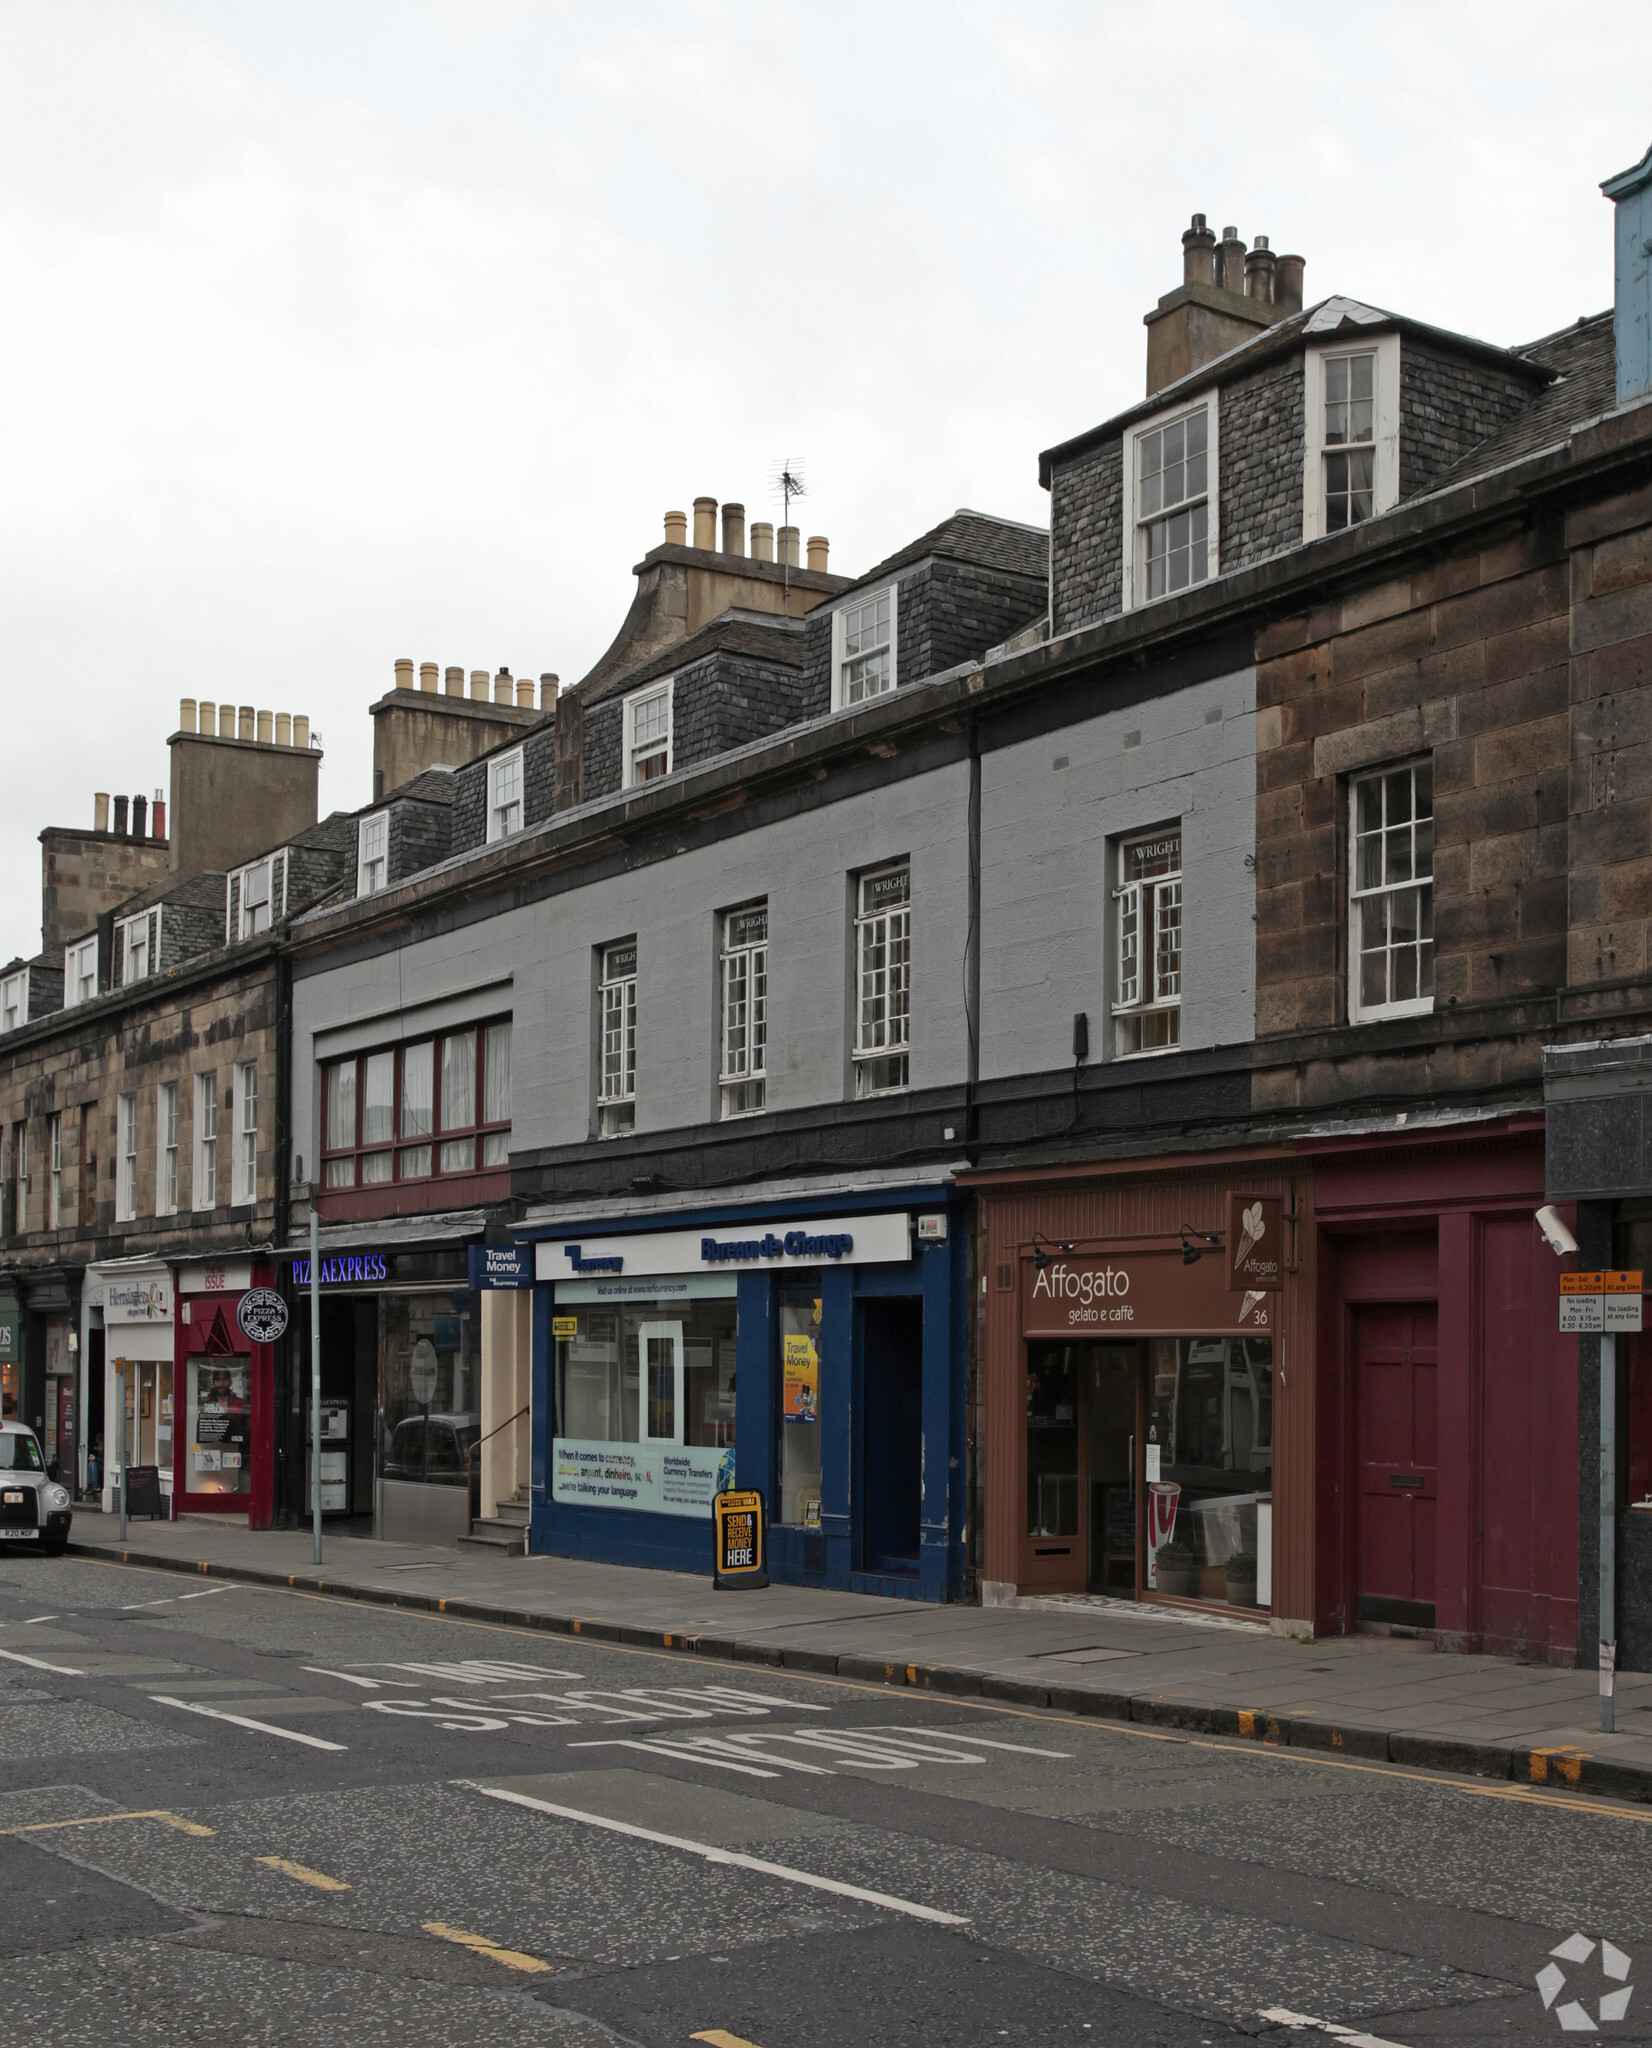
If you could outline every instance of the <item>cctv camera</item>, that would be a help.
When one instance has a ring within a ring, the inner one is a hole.
[[[1548,1245],[1559,1258],[1576,1252],[1578,1248],[1576,1239],[1562,1218],[1557,1208],[1552,1205],[1546,1205],[1535,1212],[1535,1219]]]

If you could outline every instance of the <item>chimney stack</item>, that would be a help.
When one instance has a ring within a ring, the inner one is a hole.
[[[687,542],[687,517],[682,511],[667,511],[664,518],[665,544],[675,546],[685,546]]]
[[[1205,214],[1197,213],[1192,216],[1191,227],[1181,235],[1184,254],[1184,283],[1215,287],[1215,258],[1216,236],[1207,227]]]
[[[694,524],[694,546],[697,550],[714,551],[716,546],[716,526],[717,500],[711,497],[697,497],[693,502]]]
[[[808,569],[813,572],[827,573],[829,548],[828,538],[822,536],[814,536],[809,538],[806,544]]]
[[[1268,236],[1258,236],[1249,252],[1234,226],[1225,227],[1219,243],[1199,212],[1182,235],[1183,278],[1179,286],[1162,296],[1144,320],[1148,330],[1147,395],[1151,397],[1301,308],[1304,263],[1301,257],[1275,257]]]
[[[722,508],[722,552],[727,555],[744,556],[746,552],[745,535],[745,513],[743,504],[728,501]]]

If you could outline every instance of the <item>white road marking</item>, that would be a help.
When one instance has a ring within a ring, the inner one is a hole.
[[[63,1667],[47,1661],[15,1652],[0,1650],[0,1656],[28,1667],[57,1675],[84,1676],[84,1672],[72,1667]]]
[[[575,1680],[581,1674],[517,1662],[474,1659],[456,1661],[428,1662],[415,1661],[375,1663],[369,1669],[408,1673],[418,1678],[429,1678],[451,1683],[493,1685],[550,1679]]]
[[[487,1797],[632,1838],[692,1854],[714,1864],[733,1867],[874,1906],[936,1924],[956,1926],[969,1925],[967,1916],[954,1915],[922,1904],[716,1846],[682,1838],[553,1803],[502,1788],[461,1780],[461,1784]]]
[[[1297,2014],[1281,2007],[1261,2011],[1259,2017],[1279,2025],[1318,2031],[1343,2044],[1345,2048],[1405,2048],[1405,2044],[1398,2043],[1324,2019]]]
[[[27,1618],[21,1625],[33,1625],[54,1620],[60,1617],[55,1614],[50,1614]]]
[[[336,1670],[326,1667],[301,1667],[307,1674],[328,1676],[353,1685],[366,1690],[382,1690],[381,1681],[345,1671]]]
[[[894,1735],[901,1739],[919,1739],[924,1735],[932,1732],[940,1735],[942,1740],[951,1740],[968,1749],[985,1748],[1055,1760],[1070,1760],[1072,1753],[1056,1751],[984,1738],[972,1732],[968,1735],[950,1736],[943,1731],[911,1730],[898,1727],[893,1724],[884,1724],[871,1732]]]
[[[161,1598],[139,1603],[129,1603],[120,1610],[126,1612],[138,1611],[166,1604],[176,1604],[182,1601],[202,1598],[229,1592],[235,1588],[225,1585],[206,1588],[200,1591]]]
[[[612,1738],[593,1742],[569,1744],[570,1747],[593,1748],[619,1747],[634,1751],[666,1757],[671,1760],[701,1764],[771,1781],[778,1779],[782,1772],[691,1751],[681,1744],[674,1745],[663,1739],[655,1740],[636,1738]]]
[[[153,1702],[221,1721],[251,1731],[274,1736],[324,1751],[343,1753],[347,1746],[290,1729],[212,1707],[167,1696],[150,1696]]]

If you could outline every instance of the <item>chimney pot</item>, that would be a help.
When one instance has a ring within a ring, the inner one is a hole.
[[[414,664],[411,658],[397,658],[394,663],[395,685],[396,690],[413,690]]]
[[[1289,313],[1302,310],[1305,259],[1295,255],[1278,255],[1275,264],[1274,289],[1274,303]]]
[[[202,700],[199,705],[199,720],[198,729],[201,736],[212,737],[216,735],[217,706],[212,700]]]
[[[680,511],[667,511],[664,520],[665,541],[667,545],[682,546],[687,545],[687,515]]]
[[[534,685],[532,677],[526,675],[517,679],[515,684],[517,708],[534,709]]]
[[[117,795],[114,800],[114,824],[113,829],[116,836],[124,838],[128,835],[128,817],[129,799],[123,795]]]
[[[109,827],[109,819],[110,799],[108,793],[99,792],[94,794],[94,830],[100,833],[108,832]]]
[[[487,671],[478,669],[470,672],[470,697],[472,701],[487,702],[489,677]]]
[[[267,710],[258,710],[256,717],[256,735],[258,743],[268,745],[273,744],[273,714]]]
[[[693,502],[694,524],[694,547],[699,550],[714,551],[716,546],[716,526],[717,500],[712,497],[697,497]]]
[[[782,561],[791,566],[799,566],[799,529],[794,526],[781,526],[779,534]]]
[[[236,732],[236,707],[231,704],[225,703],[219,705],[218,738],[223,739],[234,739]]]
[[[545,672],[540,676],[540,707],[543,712],[554,708],[559,694],[559,676],[554,672]]]
[[[275,715],[275,744],[282,748],[290,748],[292,743],[292,721],[290,713],[280,712]]]
[[[1229,226],[1224,228],[1220,245],[1216,252],[1216,283],[1219,288],[1241,296],[1244,290],[1245,246],[1235,227]]]
[[[1275,260],[1265,237],[1257,236],[1245,263],[1245,291],[1247,296],[1260,303],[1272,304],[1274,292]]]
[[[513,680],[507,667],[502,666],[494,682],[494,700],[495,704],[510,705],[514,703],[515,695]]]
[[[131,802],[131,832],[133,837],[141,840],[148,836],[147,812],[147,801],[140,795],[133,795]]]
[[[255,737],[255,709],[251,706],[240,706],[239,711],[239,739],[251,743]]]
[[[451,697],[464,697],[464,672],[461,667],[450,666],[445,669],[444,680],[445,694]]]
[[[750,528],[752,558],[771,562],[775,561],[774,544],[774,528],[771,522],[754,522]]]
[[[808,569],[813,572],[827,573],[829,545],[828,537],[814,536],[809,538],[806,544]]]
[[[1213,285],[1215,281],[1215,257],[1216,237],[1206,226],[1206,217],[1201,213],[1192,215],[1192,225],[1182,236],[1184,255],[1184,283]]]
[[[745,528],[745,512],[743,504],[726,501],[722,507],[722,552],[728,555],[743,557],[746,553]]]
[[[438,665],[432,661],[420,664],[419,675],[419,688],[422,693],[437,693],[439,684],[439,672]]]
[[[195,733],[197,724],[197,700],[185,697],[180,702],[180,730],[189,733]]]

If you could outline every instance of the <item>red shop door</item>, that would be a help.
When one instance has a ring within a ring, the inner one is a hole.
[[[1431,1629],[1435,1623],[1437,1307],[1433,1304],[1365,1308],[1356,1312],[1358,1579],[1358,1619]]]

